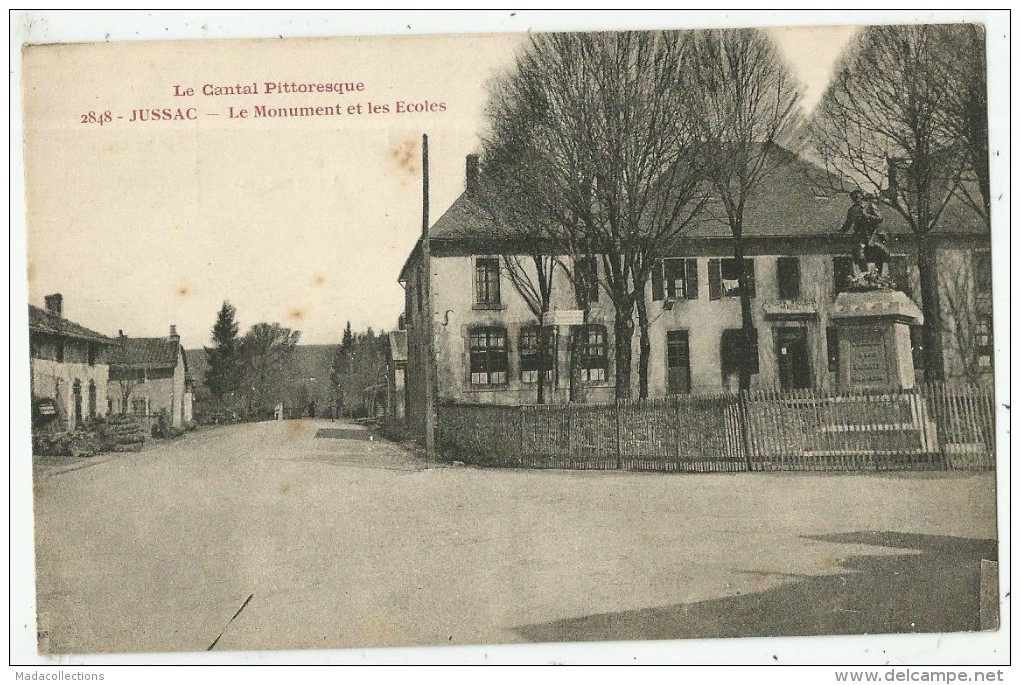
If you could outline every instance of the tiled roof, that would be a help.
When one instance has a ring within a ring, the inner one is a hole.
[[[145,368],[173,368],[177,366],[178,354],[181,348],[179,341],[172,340],[168,338],[121,338],[121,345],[110,354],[110,366]]]
[[[61,337],[78,339],[91,341],[104,344],[115,345],[117,341],[71,321],[58,316],[42,308],[29,304],[29,330]]]
[[[406,330],[396,330],[389,333],[390,357],[393,361],[407,361],[408,357],[408,338]]]
[[[748,198],[744,210],[744,238],[792,238],[832,236],[836,233],[844,221],[850,203],[847,193],[829,189],[825,170],[783,148],[777,148],[775,153],[781,162]],[[434,241],[469,246],[526,238],[501,225],[465,192],[450,207],[431,227],[430,234]],[[934,231],[940,235],[988,235],[988,229],[976,213],[961,202],[953,200],[947,206]],[[708,201],[700,215],[682,232],[686,239],[730,238],[731,234],[722,203],[716,198]],[[912,233],[908,223],[893,209],[885,205],[882,209],[884,220],[883,227],[893,235],[908,235]]]

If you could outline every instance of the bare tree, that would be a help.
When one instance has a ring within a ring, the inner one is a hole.
[[[941,61],[935,73],[946,73],[946,137],[951,140],[962,141],[966,157],[966,168],[958,190],[959,195],[967,205],[976,211],[990,229],[990,193],[986,52],[984,26],[974,24],[938,26],[946,43],[945,47],[936,51],[935,56]]]
[[[499,105],[489,116],[517,123],[509,129],[516,157],[530,161],[516,166],[523,194],[555,220],[555,238],[570,255],[596,254],[600,263],[598,279],[614,305],[616,398],[629,398],[631,391],[632,345],[635,307],[644,294],[657,251],[679,233],[694,213],[701,175],[690,105],[691,90],[685,70],[689,33],[552,34],[536,37],[518,59],[515,72],[501,84]],[[642,365],[642,393],[647,394],[647,357]]]
[[[776,153],[775,146],[789,138],[800,118],[801,89],[768,36],[756,29],[698,31],[693,43],[691,72],[698,97],[698,118],[710,177],[732,233],[733,255],[738,271],[744,352],[738,356],[743,362],[740,367],[740,390],[749,390],[751,381],[750,345],[753,328],[748,275],[745,271],[744,212],[746,201],[755,190],[789,156]]]
[[[473,199],[491,214],[493,224],[500,227],[503,271],[536,320],[538,368],[537,379],[537,404],[544,404],[546,400],[547,368],[555,367],[550,361],[552,337],[547,334],[547,316],[550,310],[555,276],[562,263],[558,255],[562,241],[557,239],[559,231],[552,212],[547,204],[552,198],[537,196],[529,191],[535,184],[535,174],[540,173],[536,164],[530,163],[521,147],[521,112],[513,110],[505,98],[512,90],[497,81],[492,90],[489,108],[493,131],[484,141],[485,171],[476,183]]]
[[[118,387],[120,395],[120,413],[125,414],[129,413],[130,409],[129,405],[132,393],[135,387],[144,383],[144,369],[129,369],[117,373],[126,377],[117,379]]]
[[[875,26],[863,30],[847,50],[812,119],[811,134],[817,150],[828,170],[835,172],[848,182],[879,191],[883,201],[906,221],[915,237],[924,323],[924,362],[931,379],[940,380],[945,375],[936,255],[931,236],[949,202],[959,191],[962,175],[971,162],[954,117],[958,118],[961,98],[954,90],[948,63],[962,56],[951,54],[953,46],[944,26]]]
[[[948,348],[949,357],[953,362],[947,370],[947,375],[961,376],[967,383],[979,384],[988,377],[992,362],[991,345],[991,326],[990,269],[984,274],[978,273],[973,263],[967,264],[970,253],[947,254],[939,270],[940,301],[943,307],[943,314],[940,318],[940,334]],[[989,279],[982,288],[981,278]]]

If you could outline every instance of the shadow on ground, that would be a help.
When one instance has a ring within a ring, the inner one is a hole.
[[[940,536],[886,532],[855,532],[843,534],[807,537],[814,540],[845,544],[862,544],[910,550],[907,554],[860,555],[838,560],[841,571],[830,576],[785,576],[783,585],[761,592],[693,603],[595,615],[517,627],[516,631],[530,642],[824,635],[970,631],[979,630],[980,559],[997,560],[997,541]]]

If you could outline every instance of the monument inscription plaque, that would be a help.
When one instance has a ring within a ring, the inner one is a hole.
[[[850,385],[854,387],[883,386],[890,386],[889,367],[887,358],[886,345],[880,336],[878,340],[870,340],[848,341],[850,350],[848,371]]]

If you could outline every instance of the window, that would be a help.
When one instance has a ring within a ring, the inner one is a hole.
[[[726,297],[741,297],[739,280],[740,274],[740,262],[731,258],[709,259],[709,277],[710,299],[717,300]],[[753,259],[747,258],[743,262],[749,297],[755,298],[755,286],[754,263]]]
[[[56,348],[55,361],[60,362],[65,362],[65,342],[62,340],[56,340]]]
[[[506,331],[502,328],[491,327],[475,329],[470,332],[470,363],[471,385],[498,385],[507,383],[508,375],[508,356]]]
[[[779,257],[777,260],[777,288],[779,298],[783,300],[795,300],[799,298],[801,293],[801,282],[800,261],[798,257]]]
[[[554,382],[555,376],[556,348],[555,341],[555,326],[545,326],[545,334],[544,347],[540,338],[541,327],[535,326],[530,326],[523,329],[520,334],[520,348],[521,380],[525,383],[537,383],[540,370],[544,370],[546,381]]]
[[[742,363],[746,360],[752,374],[759,373],[757,329],[748,330],[746,336],[743,328],[724,330],[721,337],[720,346],[720,356],[722,375],[725,381],[731,375],[739,373]]]
[[[986,315],[977,315],[975,322],[975,327],[974,350],[978,367],[984,369],[989,369],[993,367],[994,351],[992,320],[990,316]]]
[[[475,265],[475,306],[486,308],[496,308],[500,306],[500,267],[498,258],[477,258]]]
[[[143,416],[147,414],[147,403],[146,398],[142,397],[143,398],[133,398],[131,402],[131,412],[136,415],[141,415]]]
[[[691,390],[691,372],[690,363],[689,332],[684,330],[667,331],[667,394],[689,394]]]
[[[589,325],[577,328],[575,335],[576,364],[582,381],[605,381],[607,377],[607,354],[606,331],[605,327],[597,325]]]
[[[854,274],[853,263],[851,256],[837,256],[833,258],[833,295],[843,292],[848,286]]]
[[[653,300],[658,301],[666,298],[674,300],[679,299],[698,299],[698,268],[696,259],[667,258],[656,262],[653,271],[652,278]]]
[[[422,274],[420,269],[416,271],[416,283],[415,298],[417,306],[417,310],[419,315],[423,314],[424,306],[424,294]]]
[[[98,401],[97,392],[97,388],[94,380],[90,380],[88,387],[88,416],[90,421],[94,421],[97,417],[97,399]],[[93,348],[90,345],[90,350]]]
[[[576,287],[579,291],[582,301],[586,303],[591,303],[598,302],[599,298],[598,269],[595,255],[582,255],[577,257],[575,272]]]
[[[979,296],[983,295],[990,296],[993,288],[991,254],[987,251],[978,251],[973,254],[972,268],[976,290]]]
[[[97,362],[99,349],[97,345],[89,343],[87,347],[87,362],[89,366],[94,366]]]
[[[991,312],[991,300],[993,287],[991,253],[983,250],[973,253],[972,262],[972,267],[975,292],[975,303],[978,311],[986,313]]]

